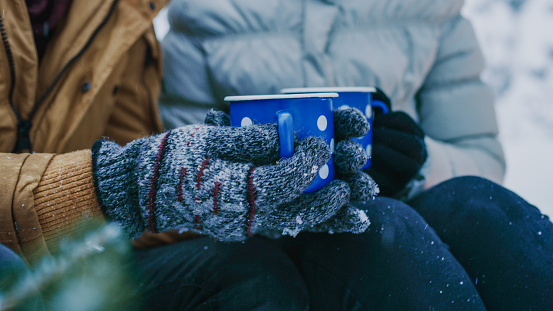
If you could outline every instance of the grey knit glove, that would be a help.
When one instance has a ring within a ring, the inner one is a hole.
[[[368,201],[378,194],[379,188],[372,178],[367,174],[359,170],[367,162],[366,153],[360,145],[349,138],[365,135],[369,129],[369,125],[363,113],[355,108],[334,110],[335,134],[337,141],[334,157],[334,162],[337,178],[333,183],[347,184],[350,191],[349,201]],[[333,216],[326,221],[304,229],[315,232],[346,232],[357,233],[364,232],[370,223],[364,212],[348,204],[344,204]],[[206,115],[205,124],[217,126],[230,126],[230,117],[224,112],[211,109]],[[264,231],[263,234],[274,238],[279,236],[279,232]],[[284,232],[292,235],[300,230]],[[319,192],[326,189],[322,188]]]
[[[319,138],[307,138],[297,143],[294,154],[290,158],[278,159],[279,150],[278,135],[276,125],[256,125],[242,128],[189,125],[162,134],[136,140],[123,147],[108,141],[98,141],[93,148],[94,178],[99,199],[106,216],[122,225],[132,237],[137,237],[146,229],[154,233],[172,229],[189,230],[215,237],[224,241],[238,241],[263,230],[272,230],[280,232],[303,230],[325,222],[337,213],[349,200],[349,187],[345,182],[336,180],[317,192],[308,194],[301,194],[316,176],[319,167],[328,161],[330,154],[329,147]],[[347,222],[366,229],[364,214]]]
[[[379,193],[379,188],[372,178],[367,174],[359,170],[367,161],[366,153],[361,146],[349,138],[363,136],[368,132],[370,126],[365,116],[359,109],[350,107],[345,109],[335,109],[334,114],[335,137],[337,141],[334,156],[334,163],[337,179],[346,181],[351,190],[350,196],[350,200],[355,201],[365,201],[371,199]],[[216,126],[230,126],[230,119],[229,115],[222,111],[211,109],[206,113],[205,124]],[[270,157],[259,157],[259,160],[264,161],[256,164],[268,164],[275,160]],[[237,161],[245,161],[243,159],[236,158]],[[246,161],[251,161],[251,159],[246,159]]]

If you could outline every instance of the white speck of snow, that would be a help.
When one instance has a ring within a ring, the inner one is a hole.
[[[297,235],[301,230],[300,228],[296,228],[292,229],[288,228],[284,228],[283,232],[281,233],[284,235],[288,235],[294,237],[298,236]]]
[[[542,232],[540,231],[539,230],[538,235],[542,235]]]
[[[368,222],[370,225],[370,222],[368,217],[364,211],[360,210],[356,210],[356,212],[359,218],[363,223]]]
[[[319,167],[315,165],[316,166],[313,166],[311,170],[311,174],[314,174],[318,172],[319,168]]]
[[[301,224],[299,225],[303,224],[303,221],[299,215],[296,217],[296,223]]]

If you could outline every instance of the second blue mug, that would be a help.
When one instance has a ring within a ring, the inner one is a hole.
[[[282,89],[281,92],[287,94],[296,94],[319,93],[330,92],[339,94],[339,97],[333,99],[334,108],[340,109],[341,108],[355,107],[365,114],[370,126],[369,132],[364,136],[352,138],[354,141],[358,142],[365,151],[367,156],[367,161],[361,169],[366,169],[371,166],[372,148],[372,123],[375,109],[383,113],[388,113],[390,109],[389,99],[385,98],[385,95],[376,88],[372,87],[312,87],[310,88],[290,88]]]

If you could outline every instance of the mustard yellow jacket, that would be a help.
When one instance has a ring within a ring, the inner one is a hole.
[[[90,149],[96,140],[107,137],[121,144],[162,130],[156,102],[160,88],[161,70],[161,53],[151,22],[168,0],[75,0],[65,18],[52,36],[43,58],[39,64],[25,0],[1,1],[0,14],[1,41],[0,48],[0,238],[0,242],[17,251],[30,264],[55,250],[59,237],[70,232],[75,223],[102,215],[96,198],[92,176]]]

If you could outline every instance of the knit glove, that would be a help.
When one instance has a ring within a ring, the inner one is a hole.
[[[424,140],[424,132],[420,127],[410,116],[400,110],[386,114],[376,114],[373,121],[373,133],[372,164],[365,172],[372,176],[379,186],[382,195],[389,196],[394,196],[404,189],[407,184],[419,171],[427,158],[427,152]]]
[[[346,181],[351,190],[350,200],[359,201],[365,201],[372,198],[379,193],[379,188],[372,178],[367,174],[358,170],[365,164],[367,160],[366,154],[363,148],[356,142],[349,138],[365,135],[369,131],[370,126],[366,118],[362,112],[356,108],[349,108],[343,109],[338,109],[334,110],[334,128],[336,143],[337,141],[334,155],[334,164],[337,179]],[[230,126],[230,119],[229,115],[222,111],[211,109],[206,113],[205,124],[216,126]],[[265,162],[258,164],[267,164],[274,160],[266,157]]]
[[[364,232],[370,223],[364,212],[355,207],[349,205],[349,201],[367,201],[378,194],[379,188],[372,178],[367,174],[359,170],[367,160],[365,150],[357,143],[348,138],[361,136],[366,134],[370,126],[362,112],[355,108],[346,109],[336,109],[334,113],[335,135],[337,142],[334,155],[334,163],[337,179],[331,183],[347,184],[350,191],[349,200],[335,215],[325,222],[305,228],[307,231],[318,232],[346,232],[357,233]],[[230,126],[230,117],[224,112],[212,109],[206,115],[205,124],[217,126]],[[262,233],[275,239],[280,233],[267,230]],[[287,230],[287,234],[294,235],[298,230],[293,231]],[[309,193],[302,196],[309,196]],[[326,189],[322,188],[319,192]]]
[[[93,160],[95,183],[99,199],[106,216],[124,227],[131,237],[137,237],[146,229],[154,233],[172,229],[188,230],[211,236],[223,241],[239,241],[265,229],[283,232],[290,230],[300,231],[324,222],[336,214],[349,201],[349,188],[345,182],[334,181],[319,191],[307,195],[302,193],[317,175],[318,168],[326,163],[330,156],[330,149],[320,138],[306,138],[296,144],[294,154],[288,158],[278,159],[279,149],[277,125],[255,125],[241,128],[191,125],[172,130],[166,133],[136,140],[123,147],[108,141],[98,141],[93,148]],[[355,230],[365,230],[367,225],[362,214],[353,219],[348,218],[344,225],[355,226]]]

